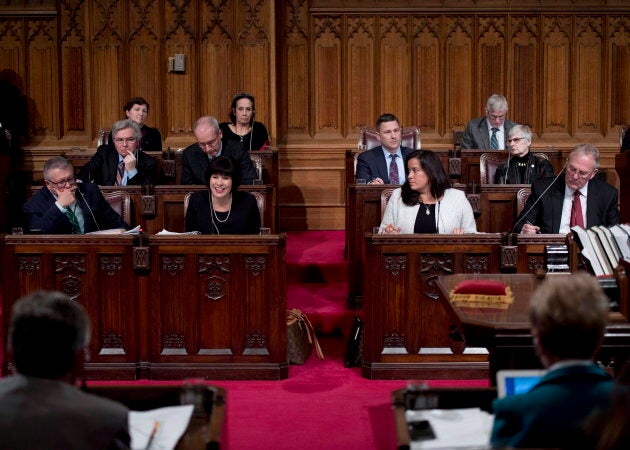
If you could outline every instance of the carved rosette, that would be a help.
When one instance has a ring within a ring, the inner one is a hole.
[[[40,270],[41,260],[39,256],[32,256],[27,257],[21,256],[18,258],[19,264],[19,270],[26,272],[27,276],[31,276],[36,272]]]
[[[81,289],[82,283],[80,278],[73,275],[68,275],[61,279],[60,283],[61,287],[61,291],[68,295],[72,300],[76,300],[81,294]]]
[[[468,255],[466,258],[465,269],[466,273],[474,273],[472,274],[487,273],[488,271],[488,262],[489,264],[488,256],[484,255]]]
[[[101,256],[100,261],[100,266],[101,270],[105,272],[109,276],[114,276],[116,273],[121,271],[122,267],[122,258],[119,256]]]
[[[216,301],[222,298],[226,295],[225,292],[226,279],[218,276],[211,276],[205,280],[206,284],[205,295],[210,300]]]
[[[248,349],[263,349],[267,348],[267,344],[266,337],[263,333],[258,330],[253,329],[246,337],[245,348]]]
[[[436,300],[439,298],[438,289],[435,283],[435,281],[439,275],[445,275],[454,274],[454,255],[450,254],[423,254],[419,256],[419,267],[420,275],[424,281],[424,291],[426,296],[431,299]]]
[[[169,275],[174,276],[179,272],[183,271],[184,261],[184,256],[179,256],[171,257],[164,256],[162,259],[162,267],[163,271],[166,271]]]
[[[399,256],[387,256],[385,259],[385,269],[394,276],[398,276],[402,270],[406,269],[407,263],[407,256],[403,255]]]
[[[389,334],[385,335],[383,341],[383,348],[385,353],[387,348],[388,349],[401,348],[406,349],[406,335],[402,334],[397,330],[391,330]]]
[[[531,273],[536,273],[537,270],[542,270],[545,268],[544,265],[544,256],[529,256],[528,261],[528,271]]]
[[[231,273],[231,261],[229,255],[200,255],[197,261],[198,269],[198,273]]]
[[[172,332],[173,333],[166,334],[163,338],[163,349],[184,349],[184,336],[178,333]]]
[[[86,273],[85,255],[61,255],[55,257],[54,264],[54,273],[73,272]]]
[[[254,276],[258,276],[262,271],[266,270],[266,266],[267,258],[263,255],[257,256],[245,256],[245,266],[248,271]]]
[[[118,335],[113,330],[108,333],[103,335],[102,338],[104,348],[117,349],[123,349],[123,341],[122,336]]]

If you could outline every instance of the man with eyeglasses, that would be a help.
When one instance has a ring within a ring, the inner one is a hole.
[[[406,178],[405,171],[405,159],[413,150],[409,148],[401,146],[402,138],[402,132],[400,123],[396,116],[392,114],[387,113],[379,116],[376,122],[376,128],[381,145],[368,150],[359,154],[357,161],[356,172],[356,179],[362,179],[366,180],[367,184],[403,184]]]
[[[461,149],[479,149],[502,150],[506,149],[506,137],[509,130],[517,124],[506,119],[508,109],[508,102],[504,96],[497,94],[493,94],[487,100],[485,111],[485,116],[470,120],[465,129],[461,145]]]
[[[45,162],[43,172],[45,187],[41,189],[24,204],[23,209],[27,221],[26,225],[29,232],[40,232],[44,234],[80,234],[109,229],[121,229],[125,230],[129,228],[119,214],[114,211],[104,197],[96,184],[88,183],[79,183],[74,174],[74,168],[68,160],[60,156],[52,158]]]
[[[157,160],[138,148],[142,135],[139,124],[130,119],[125,119],[114,123],[111,134],[114,147],[106,144],[99,146],[96,152],[89,162],[82,167],[77,176],[85,183],[93,183],[104,186],[147,185],[153,185],[157,180]]]
[[[252,184],[257,174],[248,152],[241,148],[229,147],[223,147],[221,130],[218,121],[213,116],[203,116],[196,121],[193,127],[193,132],[197,141],[183,150],[183,162],[181,184],[186,185],[190,184],[205,185],[206,172],[211,160],[219,156],[227,156],[233,159],[240,168],[242,176],[241,184]]]
[[[618,208],[618,193],[614,187],[595,177],[599,167],[599,150],[591,144],[580,144],[571,151],[563,175],[553,178],[546,178],[532,183],[532,192],[515,224],[513,231],[528,234],[543,233],[547,234],[568,233],[571,227],[577,225],[587,228],[598,225],[609,227],[619,223],[620,215]]]
[[[510,155],[507,163],[500,165],[497,169],[493,180],[495,184],[530,184],[534,181],[540,179],[554,176],[553,168],[551,164],[547,159],[534,155],[530,150],[532,139],[532,133],[530,128],[526,125],[514,125],[509,131],[507,142],[509,146]]]

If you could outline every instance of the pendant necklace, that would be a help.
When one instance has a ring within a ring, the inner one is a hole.
[[[426,211],[427,212],[425,212],[428,217],[431,213],[430,210],[429,205],[422,202],[420,202],[421,205],[425,207]]]
[[[212,199],[210,206],[211,210],[211,214],[213,214],[215,220],[220,223],[224,223],[227,222],[230,216],[232,203],[232,197],[230,194],[230,203],[226,218],[222,220],[218,218],[217,214],[213,206],[213,204]]]

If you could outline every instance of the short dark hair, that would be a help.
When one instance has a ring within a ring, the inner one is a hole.
[[[124,111],[126,112],[130,111],[133,106],[137,104],[138,105],[146,105],[147,109],[147,113],[149,111],[150,107],[149,103],[142,97],[134,97],[127,101],[127,102],[123,107]]]
[[[206,187],[208,185],[212,175],[218,175],[231,177],[232,181],[232,193],[240,186],[241,180],[241,173],[239,165],[230,157],[222,155],[212,159],[206,171],[205,178]]]
[[[389,113],[386,113],[381,115],[377,118],[376,125],[377,132],[379,128],[381,123],[388,122],[396,121],[399,125],[400,127],[400,122],[397,117],[393,114]]]
[[[248,93],[241,92],[236,94],[235,95],[232,100],[229,115],[231,123],[235,125],[236,123],[236,115],[234,114],[234,110],[237,106],[237,102],[242,99],[247,99],[251,101],[252,105],[252,113],[253,111],[252,117],[249,124],[253,123],[255,115],[255,100],[253,95]]]
[[[432,151],[428,150],[416,150],[409,154],[405,159],[405,173],[407,176],[408,170],[408,162],[412,159],[417,159],[422,169],[427,176],[429,181],[431,194],[435,199],[441,198],[444,194],[446,189],[451,188],[451,183],[443,167],[438,155]],[[418,203],[420,193],[410,188],[407,177],[405,177],[405,181],[401,188],[401,197],[404,204],[412,207]]]
[[[89,340],[89,319],[83,307],[77,302],[72,300],[64,293],[57,291],[37,291],[18,300],[13,307],[9,333],[9,345],[12,351],[17,372],[24,375],[52,379],[59,379],[72,371],[75,363],[76,353],[87,347]]]

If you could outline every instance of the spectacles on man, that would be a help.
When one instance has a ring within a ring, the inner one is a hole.
[[[506,115],[505,114],[501,115],[491,114],[493,113],[488,113],[488,115],[491,119],[496,120],[501,120],[505,119]]]
[[[114,142],[120,144],[124,143],[125,142],[131,144],[136,142],[137,141],[136,137],[131,137],[127,138],[114,138]]]
[[[518,137],[514,138],[511,138],[507,139],[508,144],[509,143],[513,143],[511,142],[517,143],[524,139],[524,137]]]
[[[47,180],[45,181],[49,183],[56,188],[63,188],[67,185],[69,186],[73,186],[76,182],[76,178],[73,176],[64,179],[56,182],[51,180]]]
[[[214,139],[206,142],[198,142],[198,145],[203,148],[206,147],[215,147],[219,140],[220,140],[220,136],[218,136]]]
[[[569,175],[573,175],[577,174],[580,178],[585,178],[592,174],[593,172],[597,170],[598,169],[593,169],[590,171],[581,171],[574,167],[570,165],[566,167],[566,171]]]

